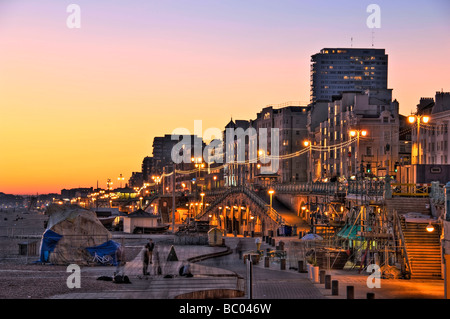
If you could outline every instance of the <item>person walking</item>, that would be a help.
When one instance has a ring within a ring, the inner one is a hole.
[[[124,273],[125,263],[126,265],[125,251],[123,245],[119,245],[119,246],[115,253],[116,263],[116,269],[114,275],[120,276],[124,276],[125,275]]]
[[[142,253],[143,266],[142,271],[143,269],[143,274],[144,276],[149,275],[148,269],[149,261],[149,256],[148,251],[144,246]]]
[[[155,244],[154,244],[152,239],[150,238],[148,242],[145,247],[147,250],[148,251],[149,263],[152,264],[153,255],[153,251],[155,247]]]
[[[256,245],[257,252],[258,250],[259,252],[261,245],[261,238],[259,237],[257,237],[255,241]]]
[[[149,271],[148,273],[148,268],[149,264],[152,264],[153,254],[154,246],[155,246],[151,238],[148,242],[144,247],[143,252],[143,276],[150,275]]]

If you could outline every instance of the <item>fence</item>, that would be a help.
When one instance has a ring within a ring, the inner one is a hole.
[[[381,181],[362,180],[364,181],[349,181],[346,183],[326,183],[320,182],[312,183],[278,184],[273,186],[274,190],[279,193],[304,193],[327,194],[365,194],[373,196],[383,196],[385,182]]]
[[[397,183],[393,183],[391,184],[392,190],[392,195],[395,196],[416,197],[428,197],[430,194],[431,188],[431,184],[407,184]]]
[[[44,228],[40,229],[38,229],[35,227],[13,227],[10,226],[6,227],[0,227],[0,237],[15,238],[40,238],[44,232],[45,230]]]

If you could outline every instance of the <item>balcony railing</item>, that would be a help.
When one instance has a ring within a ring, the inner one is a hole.
[[[281,184],[274,185],[272,188],[279,193],[303,193],[326,194],[332,195],[333,194],[355,194],[353,195],[363,194],[371,196],[383,196],[385,188],[385,183],[382,181],[372,181],[366,180],[364,181],[351,181],[344,183],[325,183],[321,182],[315,183]]]

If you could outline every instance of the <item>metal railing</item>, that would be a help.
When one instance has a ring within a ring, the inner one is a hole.
[[[403,233],[400,216],[396,210],[393,211],[394,226],[396,230],[397,231],[393,231],[399,235],[400,239],[401,242],[399,246],[401,254],[402,258],[403,256],[403,261],[405,265],[407,273],[408,272],[410,272],[410,264],[405,243],[405,239]]]
[[[393,196],[418,197],[426,197],[431,195],[432,191],[431,184],[408,184],[392,183],[389,185],[384,181],[360,180],[362,181],[350,181],[343,183],[325,183],[321,182],[313,183],[277,184],[271,187],[278,193],[305,193],[324,194],[331,195],[335,194],[358,195],[364,194],[370,196],[376,196],[383,197],[386,191],[390,187]],[[443,201],[443,188],[440,187],[433,188],[435,200]]]
[[[279,224],[286,224],[285,220],[275,209],[268,207],[268,204],[255,193],[246,186],[235,186],[237,187],[232,187],[228,189],[220,195],[211,203],[207,209],[196,216],[196,218],[200,218],[211,211],[227,197],[232,194],[239,193],[243,193],[259,206],[260,206],[263,211],[267,209],[266,214],[274,221]]]
[[[393,183],[391,184],[392,190],[392,195],[395,196],[416,197],[427,197],[430,195],[431,189],[431,184],[409,184],[397,183]]]

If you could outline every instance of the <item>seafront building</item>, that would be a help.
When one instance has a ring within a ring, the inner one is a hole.
[[[344,91],[355,91],[362,92],[368,89],[388,89],[388,57],[384,49],[364,48],[324,48],[318,53],[311,56],[311,79],[310,102],[313,103],[320,101],[331,101],[333,97],[339,95]]]

